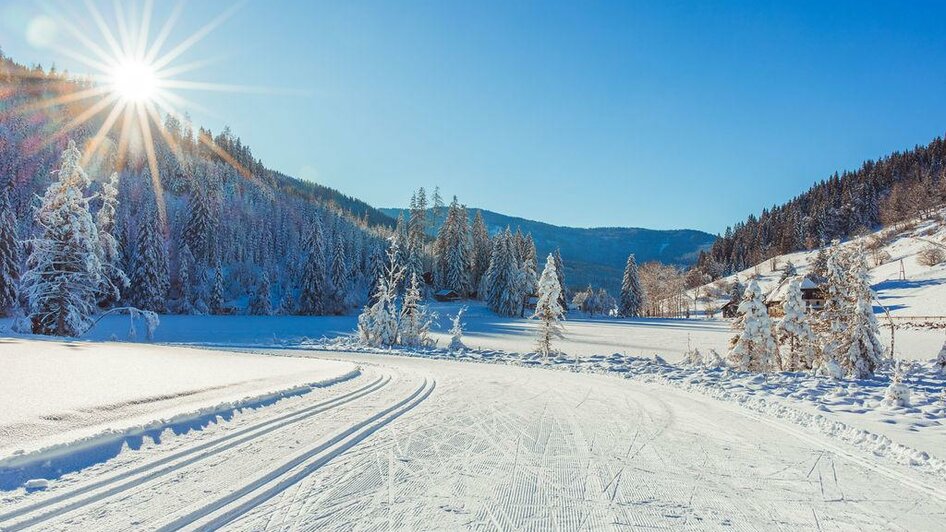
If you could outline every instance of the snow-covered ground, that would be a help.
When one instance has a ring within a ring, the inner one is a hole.
[[[557,348],[570,356],[586,357],[594,355],[618,353],[637,356],[660,356],[671,362],[680,361],[689,348],[698,348],[702,351],[713,349],[725,354],[732,336],[730,320],[695,318],[687,319],[616,319],[604,317],[591,318],[572,312],[565,324],[565,338],[556,343]],[[155,333],[154,342],[170,344],[233,347],[296,345],[304,341],[352,334],[357,327],[357,315],[326,317],[280,316],[161,316],[161,323]],[[441,347],[449,344],[450,319],[462,305],[468,308],[464,318],[466,344],[474,348],[525,353],[535,350],[535,331],[538,324],[535,320],[498,317],[478,301],[457,303],[430,303],[428,307],[439,315],[433,335]],[[898,357],[910,360],[925,361],[935,357],[946,340],[946,333],[942,330],[917,328],[900,328],[896,333]],[[128,339],[128,317],[105,317],[88,338],[100,341]],[[889,345],[889,331],[881,320],[881,340]],[[0,319],[0,335],[9,325],[9,320]],[[138,338],[142,336],[139,323]]]
[[[288,529],[465,529],[606,530],[632,528],[845,530],[942,530],[946,525],[946,483],[920,469],[875,456],[830,435],[663,382],[505,365],[387,355],[277,350],[274,354],[339,359],[364,368],[359,377],[253,411],[200,430],[170,436],[88,469],[72,473],[35,492],[20,488],[0,496],[0,527],[14,531],[27,526],[48,529],[124,529],[227,528],[241,530]]]
[[[67,463],[45,466],[44,474],[80,467],[83,461],[98,461],[107,456],[117,454],[123,445],[135,444],[146,433],[158,433],[169,428],[180,432],[208,424],[218,416],[230,416],[235,409],[264,406],[282,397],[304,393],[314,387],[356,377],[359,369],[350,363],[294,358],[277,358],[194,349],[134,344],[28,340],[19,338],[2,338],[0,345],[0,490],[11,482],[8,468],[28,466],[68,455]],[[80,448],[86,456],[80,458],[75,455]]]

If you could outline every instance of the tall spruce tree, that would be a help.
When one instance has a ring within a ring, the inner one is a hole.
[[[554,352],[551,344],[554,338],[562,338],[563,334],[561,323],[564,319],[564,310],[558,302],[561,289],[555,269],[555,258],[550,253],[538,283],[538,298],[533,318],[541,321],[538,330],[537,351],[545,357]]]
[[[553,256],[555,260],[555,269],[560,285],[562,289],[559,302],[563,309],[568,309],[567,296],[567,289],[564,271],[564,266],[560,252],[560,249],[556,248],[553,253]]]
[[[169,284],[169,262],[162,231],[159,225],[157,207],[150,195],[139,210],[140,222],[136,243],[133,266],[128,293],[128,300],[134,307],[159,313],[165,311]]]
[[[640,280],[638,268],[634,254],[630,254],[627,260],[622,283],[619,311],[620,315],[624,317],[640,317],[643,309],[644,295],[642,286]]]
[[[850,258],[849,281],[850,298],[846,310],[849,321],[843,332],[843,337],[838,352],[838,360],[841,366],[849,376],[860,379],[870,377],[881,363],[884,353],[884,348],[878,339],[879,329],[872,305],[874,294],[870,284],[866,254],[863,248],[857,248],[852,253]]]
[[[0,192],[0,316],[7,316],[12,314],[17,304],[17,287],[19,280],[19,243],[16,232],[16,223],[6,187],[1,187]]]
[[[471,233],[472,245],[472,259],[471,286],[478,291],[484,275],[489,266],[492,245],[490,239],[489,233],[482,215],[481,211],[477,210],[474,216]],[[483,299],[483,294],[478,294],[479,299]]]
[[[103,270],[100,259],[97,230],[89,209],[89,201],[84,193],[90,181],[80,164],[81,154],[71,139],[66,150],[62,153],[58,179],[48,187],[35,216],[41,235],[31,241],[31,252],[27,260],[23,281],[28,307],[28,317],[33,334],[77,336],[86,330],[91,323],[102,282]]]
[[[250,300],[248,307],[249,314],[256,315],[268,316],[273,314],[271,299],[271,285],[269,275],[264,271],[260,273],[256,288]]]
[[[101,195],[102,204],[96,215],[96,223],[99,240],[100,257],[103,267],[103,279],[99,304],[105,306],[112,304],[120,299],[122,291],[128,288],[129,280],[121,266],[121,254],[118,241],[114,235],[118,202],[118,173],[113,173],[108,180],[103,183]]]
[[[328,294],[327,285],[329,281],[325,272],[326,262],[321,221],[317,217],[311,221],[309,234],[306,244],[305,262],[302,275],[299,299],[297,309],[300,314],[307,315],[320,315],[326,313],[326,298]]]

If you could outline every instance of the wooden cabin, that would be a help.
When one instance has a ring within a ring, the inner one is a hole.
[[[822,281],[820,281],[807,276],[802,279],[800,288],[807,313],[819,311],[824,307],[825,299]],[[784,314],[783,306],[791,278],[782,281],[765,297],[764,302],[768,310],[769,315],[773,317],[782,317]]]
[[[460,294],[454,290],[450,289],[443,289],[435,292],[433,296],[436,301],[445,302],[459,301],[461,298]]]

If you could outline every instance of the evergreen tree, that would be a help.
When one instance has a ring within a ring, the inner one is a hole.
[[[559,302],[560,306],[567,311],[568,307],[567,302],[567,290],[566,281],[564,273],[564,265],[561,256],[560,251],[557,247],[553,253],[555,261],[555,269],[561,289],[561,292]]]
[[[482,281],[484,275],[489,266],[492,245],[491,245],[489,233],[482,215],[481,211],[477,210],[474,216],[471,235],[472,243],[472,261],[471,286],[478,289]],[[480,293],[478,298],[483,299],[483,294]]]
[[[117,240],[114,235],[117,208],[118,204],[118,173],[113,173],[108,180],[103,183],[101,196],[102,204],[96,215],[96,223],[99,240],[100,258],[103,268],[103,281],[101,289],[100,305],[106,306],[119,300],[121,296],[121,291],[128,287],[129,281],[121,266],[121,254]]]
[[[564,319],[564,310],[559,303],[561,288],[555,268],[555,261],[554,256],[550,254],[538,283],[538,299],[535,311],[532,317],[541,321],[538,332],[537,351],[546,357],[553,352],[552,345],[552,340],[563,336],[561,323]]]
[[[129,302],[137,308],[160,313],[166,310],[165,306],[169,287],[169,272],[168,257],[158,219],[157,208],[152,201],[147,201],[138,214],[142,217],[138,232],[133,266],[128,293]]]
[[[488,307],[499,315],[511,317],[520,315],[522,311],[523,297],[521,290],[522,286],[519,266],[516,262],[513,247],[513,238],[508,228],[505,232],[498,235],[494,240],[494,245],[489,268],[484,276],[484,286],[486,293],[486,302]]]
[[[320,315],[326,313],[325,302],[328,281],[325,270],[326,263],[321,222],[317,218],[312,221],[309,236],[306,243],[306,252],[298,306],[299,313],[305,315]]]
[[[19,244],[16,233],[16,223],[5,186],[0,192],[0,316],[10,316],[17,304],[17,287],[19,280]]]
[[[178,255],[178,282],[180,297],[178,304],[178,312],[185,315],[197,313],[194,285],[192,280],[194,273],[194,258],[187,243],[182,241],[182,245]]]
[[[257,286],[249,303],[248,310],[249,314],[256,315],[268,316],[273,314],[271,299],[271,286],[268,274],[264,271],[260,274]]]
[[[461,351],[465,351],[467,348],[462,341],[464,324],[462,321],[462,317],[468,308],[465,306],[460,308],[455,316],[451,320],[451,330],[450,328],[451,341],[449,345],[449,350],[454,352]],[[946,365],[946,361],[944,361],[944,365]]]
[[[333,307],[333,313],[343,314],[347,311],[348,299],[350,286],[349,275],[349,267],[346,255],[343,236],[341,231],[337,229],[334,236],[333,253],[330,275],[332,291]]]
[[[208,303],[209,309],[212,314],[223,314],[225,302],[224,285],[224,280],[221,266],[218,261],[213,268],[213,276]]]
[[[422,297],[417,276],[413,275],[411,279],[403,299],[399,323],[399,344],[413,347],[433,345],[433,341],[430,337],[429,332],[432,320],[426,310],[421,304]]]
[[[640,317],[642,312],[644,296],[642,287],[640,281],[638,268],[634,254],[630,254],[627,260],[622,283],[619,311],[620,315],[624,317]]]
[[[395,345],[398,340],[399,326],[398,313],[396,304],[397,294],[397,288],[402,281],[403,269],[398,263],[399,250],[396,238],[392,238],[387,255],[386,267],[377,284],[377,289],[372,298],[373,302],[364,308],[358,319],[358,334],[360,341],[366,345],[375,347]]]
[[[775,355],[776,347],[772,332],[771,322],[762,299],[762,294],[755,280],[751,280],[747,288],[744,297],[738,308],[739,316],[734,322],[733,327],[737,334],[731,339],[728,357],[730,365],[737,370],[757,372],[767,372],[777,370]]]
[[[794,279],[790,281],[783,305],[784,317],[778,325],[778,338],[781,370],[786,371],[798,371],[812,368],[814,360],[814,350],[817,340],[810,325],[802,297],[800,279]]]
[[[71,139],[62,155],[58,179],[49,186],[35,215],[35,220],[40,230],[40,236],[31,241],[32,249],[27,261],[27,269],[23,279],[28,307],[28,317],[33,334],[77,336],[86,330],[91,323],[102,280],[103,270],[99,255],[99,245],[97,231],[84,193],[90,181],[80,164],[81,154]]]
[[[199,184],[193,183],[192,188],[192,195],[189,205],[189,215],[183,231],[183,238],[193,253],[196,263],[200,265],[206,265],[212,262],[214,250],[214,221],[207,196]]]
[[[840,365],[849,376],[860,379],[871,376],[882,361],[884,349],[879,340],[879,327],[873,311],[872,302],[875,297],[871,287],[866,256],[863,248],[859,248],[851,255],[849,275],[849,287],[852,298],[848,302],[846,313],[850,318],[843,332],[844,336],[838,350]]]

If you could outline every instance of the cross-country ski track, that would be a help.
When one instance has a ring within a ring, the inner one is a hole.
[[[0,529],[166,530],[179,529],[287,530],[479,529],[494,530],[634,530],[659,528],[753,530],[946,530],[946,493],[936,480],[784,421],[762,417],[735,405],[668,386],[606,376],[533,368],[369,354],[278,351],[280,355],[316,356],[359,363],[363,371],[358,377],[243,414],[202,431],[190,432],[63,477],[43,491],[9,497],[0,503]]]

